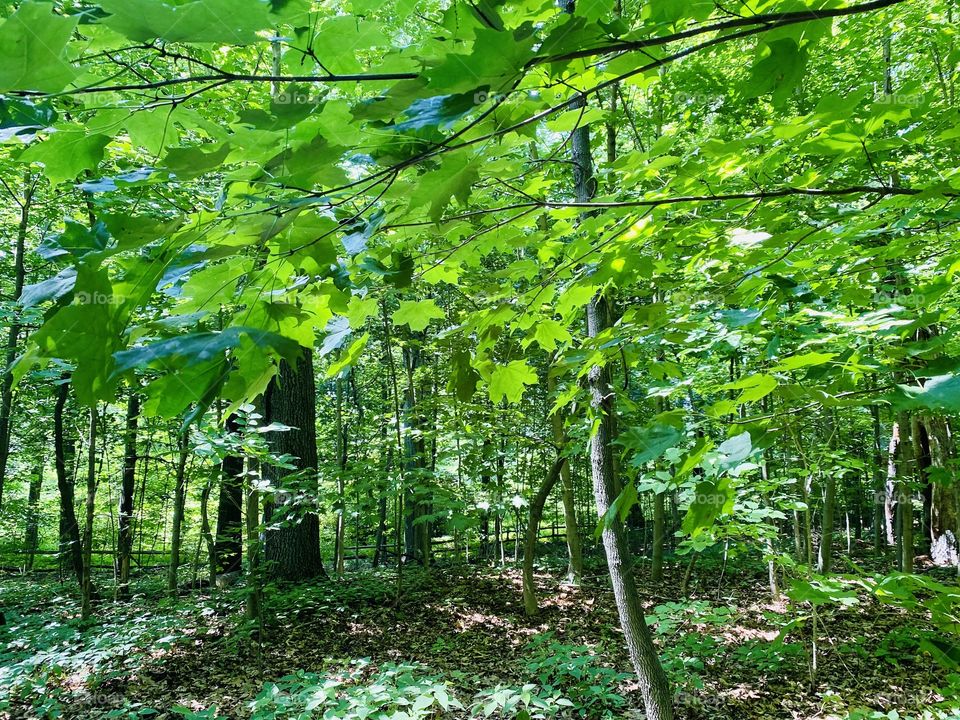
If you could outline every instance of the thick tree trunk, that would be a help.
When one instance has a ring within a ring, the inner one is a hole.
[[[118,551],[117,564],[118,578],[117,595],[121,598],[129,597],[129,584],[133,543],[133,512],[136,472],[138,423],[140,411],[139,396],[134,388],[131,388],[127,401],[124,443],[124,455],[118,512],[118,536],[117,547]]]
[[[242,568],[242,549],[243,527],[242,515],[243,497],[243,472],[244,458],[239,455],[227,455],[220,462],[220,489],[218,501],[215,545],[217,572],[224,574],[239,572]],[[240,429],[235,415],[231,414],[227,419],[225,425],[227,432],[237,433]]]
[[[68,468],[72,463],[72,444],[66,438],[64,428],[64,414],[70,388],[68,377],[63,377],[58,387],[54,411],[54,457],[58,488],[60,513],[59,524],[59,545],[60,561],[67,559],[79,584],[83,584],[83,555],[78,522],[76,517],[74,479]]]
[[[957,528],[960,517],[960,497],[955,483],[947,484],[935,481],[932,485],[930,530],[931,560],[938,565],[958,565]],[[948,422],[941,418],[926,418],[925,423],[929,440],[929,448],[932,465],[937,468],[946,468],[954,455],[952,436]]]
[[[528,616],[536,615],[538,611],[538,606],[533,573],[533,569],[539,535],[539,527],[546,501],[560,476],[562,469],[566,464],[565,458],[559,456],[553,463],[530,504],[528,524],[526,529],[523,560],[523,596],[525,611]]]
[[[286,480],[290,471],[272,466],[263,466],[263,474],[275,489],[274,501],[268,506],[266,521],[265,556],[268,574],[279,579],[298,581],[325,575],[320,550],[318,516],[313,509],[317,487],[316,392],[311,350],[303,349],[294,369],[287,361],[281,361],[278,376],[271,382],[267,392],[265,414],[267,423],[280,423],[287,426],[289,430],[270,433],[271,450],[276,455],[288,454],[296,458],[293,462],[299,475],[295,488]]]
[[[14,309],[14,318],[9,327],[6,346],[6,360],[3,370],[3,378],[0,384],[0,507],[2,507],[7,467],[10,453],[12,400],[13,396],[13,376],[12,367],[17,355],[21,326],[19,310]],[[14,261],[14,289],[12,300],[16,302],[20,299],[25,281],[25,268],[24,261],[26,240],[35,185],[29,170],[25,170],[23,178],[24,188],[24,198],[19,201],[20,215],[16,238]]]
[[[182,540],[182,530],[186,493],[186,466],[188,455],[188,434],[186,430],[178,434],[179,446],[178,462],[176,471],[171,536],[171,554],[168,567],[167,590],[169,594],[176,595],[178,591],[178,577]]]

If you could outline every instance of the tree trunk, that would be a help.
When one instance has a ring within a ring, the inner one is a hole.
[[[663,580],[663,566],[664,544],[666,529],[665,496],[664,492],[655,492],[653,499],[653,533],[651,553],[651,572],[650,576],[651,582],[658,583]]]
[[[17,355],[21,326],[19,309],[14,307],[14,316],[8,331],[6,347],[6,361],[4,366],[2,384],[0,384],[0,507],[2,507],[11,438],[11,419],[13,391],[13,376],[12,367]],[[14,302],[20,300],[25,280],[25,268],[24,261],[26,237],[29,226],[30,213],[35,186],[29,170],[25,170],[23,178],[24,194],[22,201],[17,201],[20,207],[20,215],[16,238],[14,261],[14,292],[12,298]]]
[[[830,574],[832,567],[832,542],[834,529],[835,509],[836,481],[833,472],[829,471],[823,479],[823,507],[821,521],[821,539],[818,556],[818,572],[825,575]]]
[[[424,514],[423,504],[420,500],[417,484],[424,481],[425,457],[426,448],[423,435],[423,424],[419,405],[420,395],[417,391],[415,380],[416,372],[421,364],[421,352],[418,346],[408,343],[401,348],[406,376],[406,386],[403,409],[407,430],[403,437],[405,477],[406,486],[404,494],[404,562],[419,562],[427,565],[429,549],[429,524],[420,519]]]
[[[893,546],[897,541],[895,530],[897,507],[896,489],[897,467],[896,459],[900,451],[900,422],[894,422],[892,428],[887,455],[887,472],[884,491],[884,523],[887,546]]]
[[[184,430],[178,434],[179,444],[179,451],[175,482],[175,487],[171,533],[171,554],[168,568],[167,585],[168,594],[176,595],[178,591],[178,576],[182,538],[182,528],[186,495],[186,464],[188,456],[188,432]]]
[[[567,578],[570,583],[579,584],[583,573],[582,547],[575,505],[574,489],[568,460],[564,457],[560,471],[560,478],[563,493],[562,497],[564,514],[565,536],[568,554],[568,567]],[[560,408],[550,416],[553,443],[560,453],[567,444],[567,438],[564,425],[564,413]],[[548,370],[548,391],[553,391],[555,380]]]
[[[248,457],[246,477],[247,481],[245,503],[245,514],[247,549],[246,578],[247,589],[245,605],[247,619],[257,622],[258,633],[262,631],[263,620],[262,615],[262,593],[260,523],[260,494],[257,488],[260,477],[260,466],[258,461]]]
[[[617,514],[603,527],[602,538],[612,586],[624,639],[638,680],[648,720],[673,720],[671,690],[653,644],[636,587],[631,558],[623,526]],[[607,367],[598,365],[591,368],[587,376],[596,428],[590,442],[591,470],[596,507],[599,518],[607,518],[609,508],[616,498],[617,488],[611,443],[615,419],[614,394]],[[588,126],[582,126],[573,131],[571,141],[575,196],[578,202],[589,202],[594,194],[595,182],[593,177]],[[590,301],[587,308],[587,336],[593,339],[609,327],[610,312],[605,297],[599,296]],[[573,0],[563,0],[563,9],[572,14],[574,7]],[[571,104],[572,108],[585,106],[585,98],[579,96]]]
[[[341,378],[338,376],[335,381],[336,403],[336,415],[335,426],[338,463],[337,489],[338,497],[336,510],[334,568],[336,573],[341,576],[344,572],[345,540],[345,517],[346,509],[345,486],[345,477],[347,462],[347,453],[348,429],[343,420],[343,390]]]
[[[603,526],[602,539],[621,626],[642,694],[647,717],[651,720],[673,720],[671,691],[665,674],[660,664],[648,629],[635,583],[630,553],[619,517],[616,515]],[[593,488],[598,516],[606,519],[610,507],[616,498],[611,445],[613,439],[609,434],[609,420],[614,412],[613,395],[608,373],[604,367],[596,366],[589,371],[588,379],[591,396],[591,406],[599,421],[590,443]],[[606,304],[602,297],[590,302],[587,311],[588,337],[595,337],[606,328]]]
[[[538,606],[533,574],[533,569],[539,535],[539,527],[544,507],[549,494],[559,478],[563,468],[566,464],[565,458],[559,456],[552,465],[531,502],[529,510],[529,516],[525,538],[523,561],[523,596],[525,611],[528,616],[536,615],[538,611]]]
[[[871,405],[873,456],[873,521],[872,525],[874,550],[879,553],[883,547],[884,531],[884,515],[885,483],[883,469],[883,451],[881,437],[881,427],[879,409],[878,405]]]
[[[64,430],[64,414],[70,388],[69,378],[64,376],[58,385],[54,413],[54,457],[58,488],[60,513],[59,524],[59,547],[60,559],[68,558],[78,583],[83,584],[83,555],[78,522],[76,517],[74,479],[67,467],[72,464],[72,452],[68,452],[72,443],[68,443]]]
[[[96,447],[98,414],[96,404],[89,410],[89,421],[87,459],[87,488],[83,537],[82,592],[81,617],[84,621],[92,615],[92,548],[97,484],[96,467]]]
[[[227,455],[220,462],[220,489],[218,501],[215,545],[217,572],[225,574],[239,572],[242,568],[242,549],[243,527],[242,515],[243,497],[243,472],[244,458],[239,455]],[[235,414],[231,414],[227,419],[225,425],[227,431],[232,434],[240,430]]]
[[[279,374],[269,385],[266,395],[266,422],[286,425],[291,429],[269,433],[273,455],[291,455],[298,475],[297,483],[291,483],[288,470],[269,465],[262,467],[263,474],[274,488],[274,497],[266,513],[265,559],[268,574],[279,579],[298,581],[325,575],[320,550],[318,516],[314,510],[317,487],[316,392],[311,349],[302,349],[295,368],[285,360],[280,362]]]
[[[139,396],[135,388],[131,388],[128,396],[127,403],[124,442],[124,457],[121,480],[121,487],[118,511],[118,539],[117,543],[118,555],[117,560],[118,580],[117,595],[120,599],[129,597],[129,584],[133,543],[133,511],[136,473],[138,421],[140,412]]]
[[[27,514],[24,542],[24,546],[27,553],[25,557],[24,568],[25,572],[32,571],[39,544],[39,524],[40,516],[39,501],[41,492],[44,467],[44,455],[41,450],[36,470],[29,483]]]
[[[958,565],[957,530],[960,506],[956,483],[949,484],[934,482],[932,488],[930,532],[931,548],[931,560],[938,565]],[[937,468],[947,468],[954,455],[952,436],[948,422],[941,418],[929,418],[924,421],[927,427],[931,460],[932,465]]]
[[[900,437],[897,467],[897,502],[900,531],[900,560],[899,565],[902,572],[909,573],[913,571],[914,551],[914,538],[913,529],[914,517],[912,500],[913,496],[912,482],[915,465],[915,460],[913,456],[912,421],[906,412],[900,412],[898,418]]]

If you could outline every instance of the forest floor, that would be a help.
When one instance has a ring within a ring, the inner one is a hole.
[[[0,577],[0,603],[8,621],[0,630],[0,717],[362,718],[374,710],[402,709],[403,713],[372,717],[410,718],[490,716],[495,717],[642,717],[639,694],[628,670],[612,598],[598,569],[578,587],[567,586],[551,574],[538,575],[542,612],[532,620],[523,614],[519,571],[440,565],[428,571],[406,570],[399,605],[394,575],[367,571],[340,579],[271,591],[267,603],[270,618],[261,640],[239,618],[243,599],[240,590],[162,599],[159,578],[141,580],[140,594],[127,603],[102,602],[90,627],[81,627],[72,586],[11,576]],[[818,612],[817,677],[810,680],[812,635],[808,607],[770,599],[761,568],[746,568],[717,580],[719,573],[705,570],[687,600],[678,595],[680,569],[668,575],[655,594],[645,593],[650,625],[677,694],[678,720],[765,718],[907,718],[938,708],[931,717],[954,717],[940,689],[949,684],[948,673],[922,651],[926,620],[865,598]]]

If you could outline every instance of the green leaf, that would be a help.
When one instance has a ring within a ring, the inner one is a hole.
[[[492,371],[489,383],[489,395],[494,404],[505,398],[509,403],[517,403],[521,399],[526,385],[537,384],[537,375],[527,364],[525,360],[516,360],[504,365],[498,365]]]
[[[747,97],[755,97],[772,92],[772,99],[775,106],[782,105],[803,76],[806,62],[806,52],[800,48],[794,38],[783,38],[759,46],[757,53],[757,58],[751,70],[751,77],[745,87]]]
[[[470,364],[471,357],[469,353],[461,350],[454,353],[451,358],[452,366],[452,372],[448,384],[448,392],[454,392],[459,402],[467,402],[471,400],[476,390],[477,385],[481,378],[479,372]]]
[[[346,352],[341,353],[341,357],[328,368],[326,375],[327,379],[335,377],[349,367],[355,365],[366,346],[369,339],[369,333],[364,333],[361,337],[357,338],[350,346]]]
[[[22,291],[19,300],[19,304],[24,307],[32,307],[46,301],[59,299],[73,290],[77,277],[77,271],[75,267],[67,267],[56,275],[38,283],[25,286]]]
[[[943,412],[954,413],[960,412],[960,375],[949,374],[937,376],[927,379],[922,387],[900,385],[887,398],[895,407],[903,409],[924,409]]]
[[[773,367],[772,370],[777,371],[789,371],[805,367],[821,365],[827,363],[836,356],[836,353],[824,353],[812,352],[807,354],[796,355],[786,358]]]
[[[738,465],[752,455],[753,449],[752,440],[749,432],[744,432],[727,440],[717,448],[722,457],[719,465],[724,469],[728,469]]]
[[[756,374],[734,382],[723,385],[720,389],[729,390],[743,390],[736,400],[737,404],[756,401],[771,393],[778,386],[778,381],[772,376],[764,374]]]
[[[52,14],[53,3],[25,2],[0,26],[0,90],[30,90],[53,93],[61,90],[78,76],[78,72],[64,58],[65,48],[78,22],[77,16],[68,17]]]
[[[558,344],[568,342],[573,338],[564,325],[558,321],[548,318],[537,320],[533,330],[532,339],[544,350],[548,352],[554,351],[558,346]]]
[[[674,426],[660,423],[653,424],[641,427],[631,427],[620,433],[615,442],[633,451],[630,461],[631,466],[639,467],[658,459],[669,449],[676,446],[683,438],[681,431]]]
[[[478,164],[465,153],[445,156],[439,169],[429,173],[420,180],[419,186],[410,199],[410,209],[429,204],[429,216],[435,222],[439,222],[452,197],[456,199],[461,206],[465,204],[473,186],[479,178]]]
[[[82,130],[58,131],[42,142],[31,146],[20,156],[24,162],[37,162],[42,164],[44,175],[54,184],[73,180],[82,172],[96,168],[103,158],[104,149],[112,138],[102,134],[89,134]]]
[[[212,144],[182,148],[171,148],[163,159],[163,166],[179,178],[184,179],[196,177],[219,168],[230,153],[231,147],[229,143],[224,143],[220,145]],[[208,151],[203,150],[207,147],[213,148]]]
[[[682,530],[691,536],[695,537],[712,527],[717,518],[722,514],[732,510],[734,498],[729,478],[723,478],[718,481],[706,481],[699,483],[696,487],[694,500],[689,507],[682,523]]]
[[[294,358],[299,351],[299,346],[296,342],[275,333],[254,328],[235,326],[220,332],[200,332],[167,339],[114,353],[116,375],[138,367],[157,366],[167,370],[181,369],[215,359],[227,350],[239,345],[241,337],[245,336],[254,341],[258,346],[271,348],[287,359]]]
[[[442,129],[449,128],[452,124],[472,111],[476,110],[478,105],[478,98],[486,95],[478,91],[459,94],[437,96],[414,101],[403,113],[407,119],[394,125],[393,129],[398,131],[417,130],[428,127],[434,127]]]
[[[436,304],[432,298],[419,301],[401,301],[398,309],[391,315],[394,325],[408,325],[412,331],[422,331],[430,324],[431,320],[445,318],[445,313]]]
[[[57,119],[57,112],[49,102],[35,103],[25,99],[5,98],[0,97],[0,142],[5,142],[13,137],[33,135],[36,131],[50,126]]]
[[[221,43],[233,45],[249,44],[257,41],[259,31],[270,29],[275,24],[269,15],[270,3],[263,0],[197,0],[191,2],[170,4],[157,0],[99,0],[98,5],[110,14],[100,22],[130,39],[139,42],[161,39],[173,42]]]

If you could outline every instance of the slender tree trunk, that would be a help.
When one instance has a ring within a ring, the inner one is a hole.
[[[217,559],[217,571],[224,574],[239,573],[242,567],[242,544],[243,532],[242,509],[244,501],[242,476],[244,463],[244,458],[239,455],[227,455],[220,462],[220,489],[218,502],[215,546]],[[235,415],[231,414],[226,420],[225,427],[229,433],[238,433],[240,428]]]
[[[915,554],[913,526],[914,522],[913,503],[913,480],[916,464],[913,451],[912,426],[911,420],[907,413],[901,412],[898,419],[898,424],[900,429],[899,460],[897,464],[897,492],[900,533],[900,571],[908,573],[913,572],[913,563]]]
[[[489,493],[491,485],[491,475],[490,470],[492,441],[486,436],[482,440],[481,453],[480,484],[485,493]],[[487,562],[491,556],[490,531],[490,511],[488,502],[487,508],[482,511],[480,529],[479,557]]]
[[[89,410],[89,422],[87,456],[87,488],[85,514],[85,523],[83,533],[82,601],[81,606],[81,616],[85,621],[92,615],[92,554],[93,532],[97,484],[96,465],[96,447],[98,414],[96,404]]]
[[[341,378],[338,376],[335,382],[336,400],[336,415],[335,430],[339,472],[337,478],[338,501],[336,511],[334,569],[337,574],[342,576],[344,572],[345,540],[345,518],[346,508],[345,485],[345,476],[347,464],[347,427],[343,420],[343,390]]]
[[[294,488],[287,479],[290,471],[272,466],[264,466],[263,473],[275,489],[275,501],[269,505],[265,547],[265,558],[269,575],[280,579],[297,581],[325,575],[320,551],[319,532],[319,518],[314,510],[317,487],[316,391],[311,350],[303,349],[295,368],[281,360],[279,373],[267,389],[266,418],[268,423],[280,423],[292,429],[270,433],[271,450],[276,455],[291,455],[299,477]],[[298,509],[305,502],[307,510]]]
[[[680,595],[685,598],[688,597],[690,584],[698,556],[698,552],[692,551],[688,562],[685,569],[681,584]]]
[[[3,378],[0,384],[0,507],[2,507],[11,438],[11,420],[13,392],[13,376],[12,367],[17,355],[21,326],[19,310],[15,308],[13,320],[9,326],[6,347],[6,360],[3,370]],[[35,185],[29,170],[25,170],[23,178],[24,188],[23,200],[19,200],[20,214],[16,238],[14,261],[14,290],[12,298],[15,302],[20,299],[25,281],[25,246]]]
[[[36,470],[29,483],[27,511],[27,519],[25,531],[24,545],[26,553],[24,565],[24,570],[28,572],[32,571],[39,544],[39,530],[40,512],[39,503],[42,486],[44,467],[44,455],[41,451],[37,464]]]
[[[574,489],[568,460],[564,459],[560,471],[560,478],[563,493],[562,497],[564,513],[565,534],[568,553],[568,581],[574,584],[579,584],[583,571],[582,547],[575,505]],[[560,453],[567,444],[566,433],[564,427],[564,412],[559,409],[551,415],[551,425],[553,442]],[[552,390],[555,381],[548,371],[548,389]]]
[[[217,575],[217,564],[216,541],[211,526],[209,515],[209,502],[213,487],[215,473],[214,469],[209,469],[201,495],[200,509],[201,517],[201,535],[207,551],[207,573],[210,590],[216,587]],[[199,557],[196,562],[199,563]]]
[[[58,488],[60,513],[59,524],[59,549],[61,560],[67,558],[77,580],[82,586],[83,580],[83,555],[78,522],[76,517],[74,479],[69,470],[72,460],[64,430],[64,414],[70,388],[69,380],[65,375],[58,384],[54,413],[54,457]]]
[[[631,555],[620,516],[616,515],[603,527],[602,538],[611,582],[624,638],[640,687],[648,720],[672,720],[673,715],[671,690],[653,644],[636,587]],[[591,470],[595,503],[599,518],[606,518],[617,493],[618,482],[615,476],[612,447],[615,422],[614,391],[607,366],[591,367],[587,376],[596,428],[590,442]],[[589,202],[594,194],[595,184],[590,153],[590,134],[587,126],[581,126],[572,132],[571,141],[575,196],[578,202]],[[587,336],[594,339],[610,326],[610,310],[604,296],[597,296],[587,306]],[[572,13],[574,8],[573,0],[562,0],[563,10]],[[585,107],[585,98],[579,96],[571,103],[571,107]]]
[[[823,505],[821,519],[821,538],[817,563],[818,572],[825,575],[829,574],[832,569],[832,549],[835,521],[836,493],[836,478],[831,468],[822,479]],[[828,447],[832,449],[836,448],[836,435],[837,429],[832,411],[827,417],[826,427]]]
[[[821,521],[821,539],[818,556],[818,572],[825,575],[830,573],[832,568],[832,542],[834,530],[836,486],[835,475],[829,470],[823,480],[823,507]]]
[[[260,477],[260,466],[258,461],[252,458],[247,458],[247,482],[245,500],[245,514],[247,549],[246,578],[247,591],[245,606],[247,619],[257,623],[258,633],[262,634],[263,625],[262,608],[262,589],[260,523],[260,494],[257,488]]]
[[[897,541],[895,530],[897,509],[897,493],[896,489],[897,467],[896,459],[900,452],[900,422],[893,423],[887,454],[887,471],[884,495],[884,523],[887,546],[894,546]]]
[[[428,563],[429,525],[421,519],[424,514],[424,508],[419,496],[417,485],[423,483],[426,454],[420,404],[422,393],[417,393],[416,380],[416,371],[421,365],[421,349],[413,343],[408,343],[401,348],[406,376],[406,386],[403,409],[407,431],[403,437],[405,476],[407,483],[404,494],[404,562],[413,562]]]
[[[140,411],[139,396],[135,388],[131,388],[128,396],[127,403],[124,442],[124,457],[121,480],[121,488],[118,512],[118,556],[117,560],[118,578],[117,595],[120,599],[129,597],[129,585],[133,544],[133,511],[136,471],[138,422]]]
[[[182,540],[182,530],[186,493],[186,466],[188,455],[188,432],[184,430],[178,434],[179,446],[178,462],[176,472],[171,535],[171,554],[168,568],[167,585],[168,594],[176,595],[178,591],[178,577]]]
[[[528,616],[537,615],[538,607],[533,571],[539,533],[539,527],[546,501],[552,489],[556,483],[566,462],[563,457],[558,457],[553,463],[530,504],[528,521],[525,538],[523,561],[523,596],[525,611]]]
[[[884,507],[885,494],[884,489],[885,485],[883,469],[883,452],[881,436],[881,427],[879,409],[878,405],[871,405],[873,456],[873,482],[872,486],[873,492],[873,519],[872,524],[874,552],[880,553],[883,547]]]
[[[651,552],[651,568],[650,581],[657,584],[663,580],[663,568],[664,542],[666,530],[665,495],[662,491],[653,494],[653,534]]]

